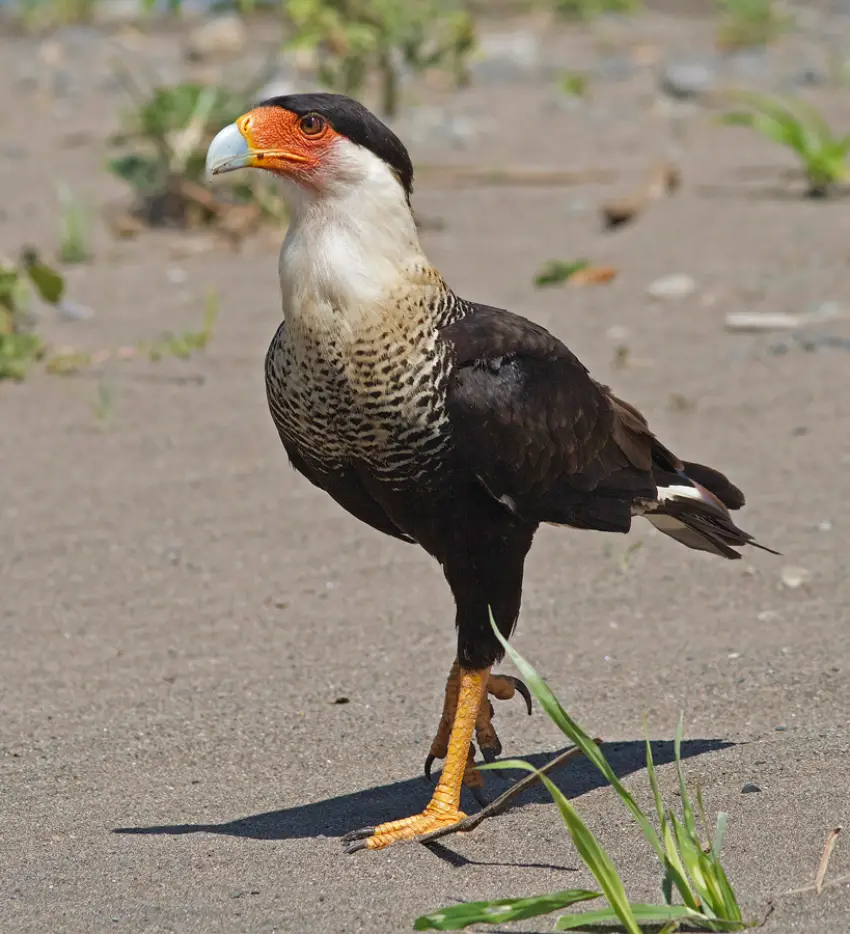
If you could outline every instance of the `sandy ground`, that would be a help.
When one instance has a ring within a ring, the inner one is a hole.
[[[89,322],[45,322],[52,339],[94,349],[198,324],[207,289],[220,294],[221,318],[211,347],[188,362],[132,363],[68,380],[42,375],[0,389],[2,488],[0,555],[0,929],[12,932],[403,932],[419,913],[459,899],[526,894],[591,884],[552,806],[539,791],[467,837],[346,858],[337,838],[348,829],[411,813],[428,799],[421,768],[436,722],[454,641],[450,598],[440,574],[422,553],[361,526],[289,469],[265,408],[262,357],[279,318],[274,247],[258,239],[241,251],[192,251],[195,238],[168,231],[117,244],[99,225],[95,263],[67,270],[74,297],[97,311]],[[821,895],[811,885],[827,832],[849,820],[850,670],[848,547],[850,540],[850,353],[836,346],[808,352],[784,335],[731,335],[722,324],[730,310],[808,311],[826,302],[850,303],[850,220],[846,201],[810,203],[779,178],[788,157],[743,131],[720,129],[700,110],[691,119],[681,161],[684,187],[620,233],[602,233],[595,206],[639,178],[668,145],[649,67],[623,80],[600,80],[588,105],[567,107],[552,84],[530,79],[483,82],[438,104],[479,123],[463,149],[423,139],[413,149],[421,161],[614,169],[613,183],[576,188],[452,187],[423,181],[414,206],[431,223],[422,236],[431,257],[459,293],[534,317],[565,339],[597,376],[644,410],[660,437],[680,454],[725,469],[749,495],[740,523],[784,556],[751,552],[734,564],[688,551],[640,524],[627,539],[550,529],[541,532],[530,561],[517,645],[541,670],[578,721],[610,742],[611,762],[645,801],[642,716],[667,763],[678,712],[687,714],[687,772],[702,784],[708,808],[730,812],[725,860],[747,916],[758,920],[773,906],[765,932],[850,931],[850,851],[840,839]],[[105,137],[116,128],[122,98],[108,83],[107,48],[73,32],[60,39],[74,93],[48,95],[37,42],[2,40],[2,247],[55,244],[54,178],[63,178],[99,208],[122,191],[102,170]],[[619,803],[585,763],[557,778],[616,860],[634,899],[657,899],[660,870]],[[528,719],[517,701],[496,710],[505,753],[545,761],[564,741],[539,709]],[[618,279],[605,287],[534,289],[532,276],[544,260],[582,256],[617,266]],[[699,22],[644,19],[636,28],[639,41],[707,49],[711,33]],[[680,301],[653,301],[645,287],[670,272],[692,275],[698,290]],[[135,53],[179,65],[177,41],[161,36],[136,41]],[[850,120],[845,91],[814,89],[813,98],[846,127]],[[596,60],[591,37],[564,39],[578,63]],[[782,569],[797,565],[811,574],[796,590],[782,585]],[[103,384],[112,398],[109,425],[100,425],[94,411]],[[849,337],[848,322],[837,319],[813,331]],[[625,367],[616,365],[615,343],[630,347]],[[661,781],[671,795],[675,776],[667,765]],[[551,930],[546,919],[520,929]]]

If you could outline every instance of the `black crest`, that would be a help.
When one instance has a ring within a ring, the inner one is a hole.
[[[278,106],[300,116],[310,113],[316,113],[326,118],[335,131],[353,142],[370,150],[393,169],[404,189],[408,202],[412,193],[413,177],[413,167],[409,154],[400,139],[380,120],[359,102],[345,95],[330,93],[310,93],[279,96],[262,102],[260,106]]]

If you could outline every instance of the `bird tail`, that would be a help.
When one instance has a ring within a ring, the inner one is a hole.
[[[730,559],[738,559],[742,556],[735,548],[750,545],[774,554],[780,554],[756,542],[752,536],[738,527],[730,517],[730,510],[739,509],[745,503],[744,494],[720,472],[702,465],[684,462],[680,471],[656,467],[654,474],[657,490],[657,500],[643,503],[639,512],[662,532],[690,548],[705,551]]]

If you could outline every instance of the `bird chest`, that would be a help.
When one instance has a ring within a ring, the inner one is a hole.
[[[361,336],[348,341],[317,340],[295,334],[272,345],[267,362],[267,382],[271,411],[282,434],[306,452],[328,463],[356,459],[380,469],[393,465],[408,464],[439,447],[447,428],[442,392],[442,362],[432,347],[420,347],[401,339],[379,341]]]

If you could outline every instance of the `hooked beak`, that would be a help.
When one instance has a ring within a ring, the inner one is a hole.
[[[207,151],[205,168],[207,180],[215,176],[245,168],[261,168],[284,173],[295,164],[304,164],[310,161],[306,156],[295,152],[255,145],[252,136],[252,122],[259,123],[262,130],[262,107],[242,116],[238,121],[225,127],[214,137]],[[260,137],[268,134],[260,132]]]
[[[235,122],[223,128],[214,138],[207,151],[205,168],[207,178],[244,168],[257,166],[257,155]]]

